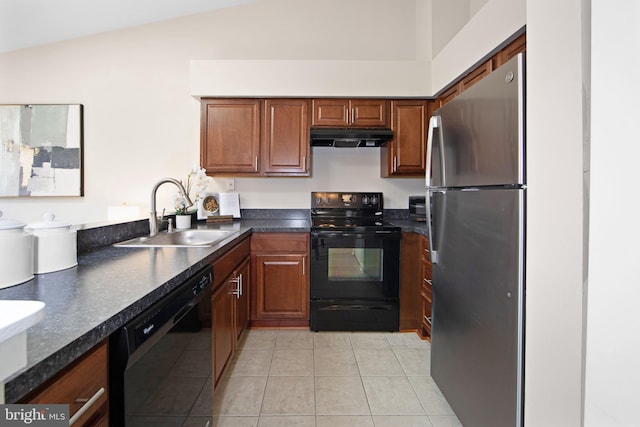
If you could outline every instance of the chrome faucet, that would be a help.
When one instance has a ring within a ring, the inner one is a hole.
[[[183,196],[186,207],[192,206],[193,204],[181,182],[175,179],[171,178],[165,178],[156,183],[152,190],[151,197],[151,206],[149,222],[150,234],[151,237],[156,235],[158,230],[158,222],[156,208],[156,194],[158,189],[162,184],[167,183],[172,183],[178,187]]]

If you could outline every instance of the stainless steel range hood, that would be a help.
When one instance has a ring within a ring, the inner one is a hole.
[[[350,148],[355,147],[379,147],[384,145],[393,138],[393,133],[391,129],[385,128],[363,128],[359,129],[353,128],[312,128],[310,131],[311,146]]]

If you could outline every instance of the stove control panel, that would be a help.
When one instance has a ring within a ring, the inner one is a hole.
[[[372,209],[383,210],[383,194],[379,192],[311,192],[311,208],[336,209]]]

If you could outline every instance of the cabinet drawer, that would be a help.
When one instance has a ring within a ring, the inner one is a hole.
[[[71,418],[81,409],[85,411],[75,422],[73,426],[108,425],[108,356],[107,343],[105,342],[96,347],[52,380],[45,385],[43,389],[30,397],[27,397],[26,402],[34,404],[68,404]],[[92,397],[96,401],[90,403]]]
[[[430,283],[429,283],[424,282],[421,288],[421,296],[431,302],[432,302],[432,287]]]
[[[251,252],[286,253],[301,253],[306,254],[309,250],[309,233],[253,233],[251,239]]]
[[[423,282],[427,280],[431,281],[432,277],[432,263],[429,261],[422,261],[421,265],[422,267],[422,276]]]
[[[423,260],[430,261],[431,259],[430,257],[429,242],[428,238],[425,236],[420,236],[420,250],[421,256]]]
[[[232,249],[213,263],[214,277],[214,281],[213,288],[216,289],[233,271],[245,258],[249,257],[251,248],[250,239],[246,238]]]

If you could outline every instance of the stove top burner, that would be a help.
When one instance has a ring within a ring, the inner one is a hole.
[[[384,221],[383,196],[380,192],[355,193],[332,192],[311,192],[311,212],[312,230],[317,231],[355,231],[359,232],[389,230],[394,231],[399,228]]]

